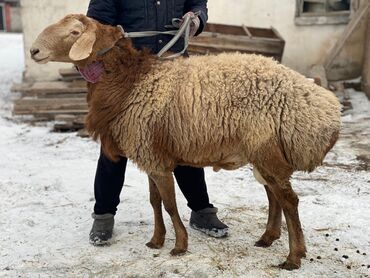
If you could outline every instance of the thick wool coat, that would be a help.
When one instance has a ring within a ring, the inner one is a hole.
[[[337,99],[332,93],[308,80],[303,76],[271,59],[256,55],[234,54],[222,54],[215,56],[192,57],[185,59],[181,58],[174,61],[146,61],[146,71],[139,71],[140,63],[133,57],[131,63],[126,53],[117,49],[108,54],[105,63],[108,72],[94,88],[88,120],[88,127],[95,136],[100,136],[97,126],[111,137],[122,153],[137,163],[140,168],[148,173],[170,171],[177,165],[212,166],[216,168],[234,169],[249,163],[253,163],[269,155],[268,147],[273,143],[279,147],[293,170],[311,171],[320,164],[337,139],[340,127],[340,105]],[[129,56],[141,55],[133,52]],[[109,125],[104,129],[103,123]]]

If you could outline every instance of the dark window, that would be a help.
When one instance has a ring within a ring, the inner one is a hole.
[[[303,0],[302,3],[303,5],[302,10],[302,14],[309,13],[314,13],[318,15],[322,14],[327,15],[325,14],[334,12],[343,11],[350,11],[350,0]]]
[[[351,0],[297,0],[297,6],[296,19],[295,21],[297,25],[303,25],[326,24],[343,24],[348,23],[351,9]]]
[[[0,31],[4,31],[5,29],[5,20],[4,7],[1,3],[0,6]]]

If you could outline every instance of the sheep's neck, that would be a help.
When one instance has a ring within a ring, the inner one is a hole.
[[[138,51],[132,48],[127,48],[116,46],[102,57],[102,61],[104,62],[105,72],[99,82],[95,84],[89,84],[89,92],[88,96],[89,108],[89,113],[87,117],[86,124],[87,129],[94,139],[100,138],[104,152],[110,159],[115,159],[122,154],[113,138],[109,127],[116,117],[121,114],[123,110],[127,109],[130,105],[128,96],[132,91],[138,81],[139,82],[142,75],[148,73],[156,61],[154,57],[145,51]]]
[[[136,50],[130,45],[123,47],[121,46],[115,47],[104,56],[103,60],[105,69],[105,73],[102,79],[102,84],[109,82],[110,84],[115,83],[120,85],[120,94],[124,93],[129,93],[133,88],[135,83],[139,82],[139,81],[143,74],[145,74],[149,72],[155,62],[155,58],[146,51],[140,51]]]

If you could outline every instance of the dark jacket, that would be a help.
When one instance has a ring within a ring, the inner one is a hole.
[[[181,18],[186,13],[190,11],[194,12],[199,11],[201,12],[200,16],[201,24],[197,34],[201,33],[208,19],[207,8],[207,0],[91,0],[88,9],[87,16],[91,17],[104,24],[115,25],[122,25],[126,32],[149,31],[166,31],[165,26],[171,24],[172,18]],[[132,39],[135,47],[140,48],[146,47],[157,53],[173,36],[161,35],[158,36]],[[182,50],[183,46],[182,38],[178,43],[174,45],[171,51],[176,52]]]

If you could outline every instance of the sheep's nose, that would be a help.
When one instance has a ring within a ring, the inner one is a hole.
[[[37,48],[31,48],[30,51],[31,56],[33,56],[39,53],[41,51]]]

